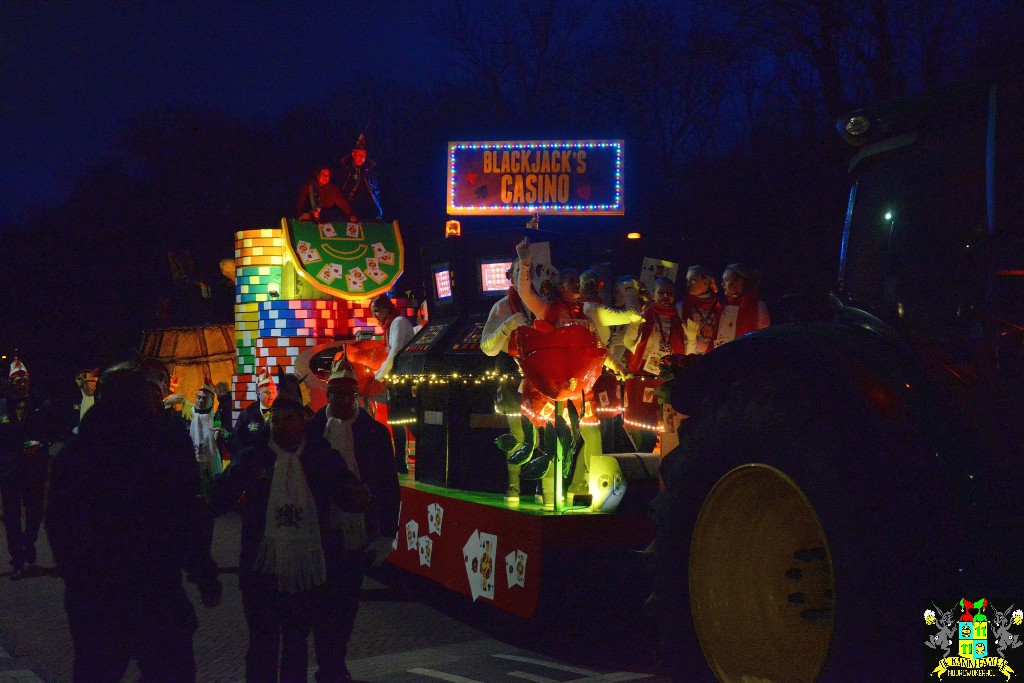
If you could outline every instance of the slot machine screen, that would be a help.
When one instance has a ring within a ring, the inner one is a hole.
[[[451,272],[447,263],[436,265],[432,268],[435,291],[435,298],[438,303],[450,303],[452,300]]]
[[[510,282],[506,275],[512,264],[512,260],[496,259],[485,259],[480,261],[480,279],[481,293],[486,296],[502,296],[507,293]]]

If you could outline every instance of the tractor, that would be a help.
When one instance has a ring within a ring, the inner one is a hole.
[[[953,605],[960,597],[1019,600],[1024,594],[1024,217],[1024,89],[1018,79],[962,84],[857,110],[837,121],[837,129],[854,148],[849,163],[850,189],[836,278],[826,316],[769,327],[722,345],[676,372],[669,389],[672,408],[687,416],[678,429],[679,444],[662,461],[663,488],[650,508],[656,528],[654,600],[663,656],[675,681],[903,681],[930,674],[938,657],[926,657],[923,612],[939,600]]]

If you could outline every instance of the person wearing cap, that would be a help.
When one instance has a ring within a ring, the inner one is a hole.
[[[357,218],[364,220],[370,218],[381,220],[383,216],[379,185],[374,171],[375,162],[367,157],[365,136],[361,133],[351,153],[341,160],[343,175],[341,187],[342,194],[351,206]]]
[[[306,430],[303,405],[289,396],[279,396],[270,407],[268,429],[256,432],[254,444],[235,454],[225,472],[211,483],[209,506],[214,516],[230,512],[242,501],[242,521],[239,566],[239,584],[250,641],[245,658],[246,681],[288,681],[307,681],[307,640],[328,578],[322,534],[329,521],[332,504],[347,512],[364,512],[370,504],[370,493],[348,469],[341,455],[333,451],[322,435]]]
[[[55,435],[53,415],[49,403],[31,394],[29,373],[23,362],[17,356],[11,360],[8,380],[9,394],[0,398],[0,493],[8,548],[12,570],[9,576],[12,581],[25,576],[25,564],[34,565],[37,558],[36,545],[44,511],[44,501],[50,454],[49,449]],[[24,527],[21,521],[24,510]]]
[[[740,263],[728,264],[723,272],[722,283],[725,299],[721,312],[714,344],[716,348],[745,334],[765,328],[770,325],[770,316],[766,303],[761,300],[758,288],[760,278],[758,274]]]
[[[354,218],[353,212],[348,200],[337,186],[331,182],[331,170],[329,166],[323,165],[318,168],[317,172],[302,188],[297,201],[296,214],[302,220],[324,222]]]
[[[197,677],[192,638],[198,626],[194,607],[182,583],[182,573],[198,587],[204,607],[216,607],[222,595],[216,565],[199,531],[202,527],[196,500],[199,478],[189,437],[179,418],[162,407],[163,379],[152,381],[137,363],[121,363],[106,370],[99,379],[95,405],[83,417],[78,434],[54,460],[46,526],[57,570],[65,585],[64,601],[74,652],[72,681],[120,681],[132,657],[138,661],[142,680],[192,682]]]
[[[242,410],[234,426],[230,450],[234,454],[250,446],[255,443],[257,434],[264,429],[269,412],[277,397],[277,386],[274,382],[270,373],[266,368],[261,368],[257,376],[257,399]]]
[[[332,448],[331,455],[342,458],[346,466],[370,490],[370,508],[364,513],[348,513],[332,505],[328,524],[322,529],[327,565],[327,581],[325,593],[313,630],[318,668],[316,680],[320,683],[351,680],[345,660],[359,605],[359,595],[364,573],[368,568],[380,566],[390,552],[397,537],[401,497],[391,440],[386,428],[357,405],[358,383],[352,366],[343,353],[333,363],[327,386],[328,403],[309,422],[307,428],[312,435],[325,437]]]

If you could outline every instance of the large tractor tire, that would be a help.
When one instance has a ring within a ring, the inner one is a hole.
[[[652,506],[657,529],[655,603],[666,666],[676,681],[915,681],[925,667],[923,613],[933,600],[956,598],[960,538],[950,485],[925,437],[916,429],[899,394],[854,360],[804,357],[793,363],[751,365],[725,379],[729,384],[680,427],[680,445],[662,462],[665,487]]]

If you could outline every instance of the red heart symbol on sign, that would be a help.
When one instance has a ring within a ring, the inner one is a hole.
[[[468,172],[466,175],[466,180],[468,184],[473,185],[476,183],[477,178],[477,174],[474,172]]]
[[[591,195],[591,187],[588,185],[582,185],[577,189],[577,193],[581,198],[585,200],[589,200]]]

